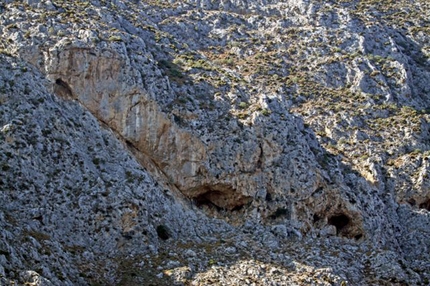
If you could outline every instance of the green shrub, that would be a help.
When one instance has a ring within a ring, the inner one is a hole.
[[[261,115],[268,116],[271,114],[271,111],[268,109],[264,108],[265,109],[262,109],[261,113],[263,114]]]
[[[239,104],[239,108],[244,109],[246,109],[248,106],[249,105],[245,102],[240,102]]]
[[[170,61],[166,60],[161,60],[158,62],[158,66],[165,71],[165,72],[170,79],[177,82],[182,82],[182,81],[185,77],[180,69],[180,67],[176,64]]]
[[[112,42],[120,42],[124,40],[119,36],[112,35],[114,36],[110,36],[108,40]]]

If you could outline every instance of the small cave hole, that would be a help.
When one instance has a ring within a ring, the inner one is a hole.
[[[267,202],[271,202],[272,200],[272,195],[268,192],[267,191],[265,198],[265,199]]]
[[[173,113],[173,118],[175,123],[179,125],[183,123],[183,122],[182,118],[181,118],[178,116],[174,114]]]
[[[427,199],[427,200],[420,204],[419,207],[420,209],[424,209],[428,211],[430,211],[430,199]]]
[[[73,98],[73,95],[72,90],[68,84],[60,78],[59,78],[55,80],[55,86],[54,91],[59,95],[65,97]]]
[[[122,235],[126,240],[130,240],[134,237],[133,236],[132,237],[133,233],[123,233]]]
[[[157,234],[160,239],[165,240],[169,239],[171,235],[169,230],[166,226],[162,225],[158,225],[156,229]]]
[[[358,234],[354,236],[354,239],[357,240],[361,239],[363,236],[363,234]]]
[[[232,210],[233,211],[239,211],[243,209],[244,205],[239,205],[235,206]]]
[[[275,212],[270,215],[269,217],[273,220],[278,219],[276,218],[287,216],[288,212],[289,211],[285,208],[278,208]]]
[[[350,218],[344,214],[340,214],[332,216],[328,220],[328,224],[333,225],[335,226],[338,234],[349,224],[350,220]]]
[[[415,206],[416,205],[416,201],[412,198],[411,198],[407,201],[411,206]]]
[[[321,218],[319,215],[315,214],[313,216],[313,223],[314,223],[318,222]]]

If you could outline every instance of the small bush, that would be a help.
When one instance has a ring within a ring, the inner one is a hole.
[[[249,105],[245,102],[240,102],[239,104],[239,108],[244,109],[246,109],[248,106]]]
[[[166,73],[169,78],[174,81],[179,82],[180,82],[185,78],[178,65],[170,61],[166,60],[160,60],[158,63],[159,67],[163,69]]]
[[[121,42],[124,40],[119,36],[110,36],[108,40],[112,42]]]
[[[261,115],[268,116],[271,114],[271,111],[267,109],[264,108],[261,112],[263,114]]]

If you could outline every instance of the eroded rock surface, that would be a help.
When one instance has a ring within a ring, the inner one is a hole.
[[[378,4],[371,1],[321,3],[317,1],[173,1],[5,1],[0,5],[1,51],[1,68],[2,204],[3,243],[0,247],[0,277],[4,283],[63,284],[100,282],[109,284],[152,283],[251,285],[286,285],[306,283],[339,284],[428,283],[430,234],[428,171],[429,143],[430,76],[428,23],[430,8],[426,1]]]

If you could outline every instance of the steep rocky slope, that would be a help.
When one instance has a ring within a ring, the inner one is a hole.
[[[328,1],[73,1],[26,1],[0,1],[1,54],[0,87],[1,142],[0,277],[3,284],[30,283],[37,285],[81,284],[206,285],[342,285],[429,284],[430,275],[430,192],[429,188],[430,126],[430,4],[425,1]]]

